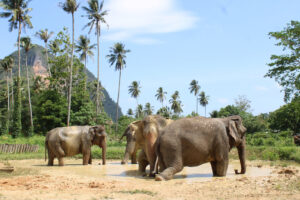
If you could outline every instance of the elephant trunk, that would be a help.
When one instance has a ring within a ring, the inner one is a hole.
[[[246,170],[245,157],[245,138],[244,138],[241,144],[237,147],[238,151],[239,158],[240,160],[241,168],[241,172],[238,172],[238,170],[235,170],[235,173],[238,174],[245,174]]]
[[[107,141],[103,140],[102,145],[102,164],[105,165],[106,163],[106,142]]]
[[[134,151],[135,147],[135,141],[132,139],[128,138],[126,146],[125,154],[123,159],[121,163],[122,164],[126,164],[130,158]]]

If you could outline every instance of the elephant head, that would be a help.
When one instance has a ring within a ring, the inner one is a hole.
[[[102,147],[102,158],[103,166],[106,162],[106,140],[107,132],[106,134],[104,126],[99,125],[97,126],[93,126],[89,128],[89,134],[91,141],[93,145],[98,145],[101,149]]]
[[[133,153],[135,149],[136,141],[134,135],[133,135],[131,130],[130,129],[130,125],[129,125],[124,132],[120,139],[120,142],[125,135],[127,141],[125,153],[123,160],[122,159],[121,164],[126,164]]]
[[[243,174],[246,172],[245,157],[245,147],[246,143],[245,140],[245,136],[244,138],[247,129],[243,126],[242,122],[242,118],[240,116],[236,115],[237,116],[231,116],[226,118],[222,118],[222,120],[226,127],[226,131],[229,138],[229,140],[230,150],[233,146],[237,147],[240,161],[241,167],[241,172],[238,172],[236,169],[235,172],[237,174]]]

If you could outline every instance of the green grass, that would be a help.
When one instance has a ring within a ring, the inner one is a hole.
[[[293,144],[292,138],[289,131],[283,131],[285,132],[273,133],[264,132],[260,132],[253,134],[248,134],[247,137],[246,158],[249,160],[262,160],[275,161],[279,160],[288,161],[293,161],[300,164],[300,147]],[[43,136],[35,135],[29,138],[23,137],[19,137],[14,139],[9,135],[2,135],[0,138],[0,143],[15,144],[30,144],[39,145],[39,150],[35,153],[20,153],[16,154],[0,153],[0,160],[10,160],[33,159],[44,159],[44,143],[45,137]],[[109,137],[107,144],[107,150],[106,159],[122,159],[124,155],[125,148],[126,142],[123,140],[120,144],[117,137]],[[102,151],[98,146],[92,146],[92,152],[93,158],[101,159]],[[230,159],[238,159],[237,149],[233,149],[230,153]],[[74,157],[77,158],[82,158],[81,154]]]
[[[32,137],[29,138],[21,137],[14,139],[11,136],[7,135],[3,135],[1,136],[0,137],[0,144],[30,144],[39,145],[39,149],[38,152],[34,153],[0,153],[0,160],[12,160],[33,159],[44,159],[45,147],[44,145],[45,137],[36,135]],[[112,141],[108,140],[107,145],[106,159],[120,159],[123,157],[126,143],[124,141],[120,143],[118,142],[120,141]],[[93,158],[97,159],[101,159],[102,157],[102,149],[101,149],[97,146],[92,146],[92,152]],[[83,156],[81,155],[78,155],[73,157],[77,158],[81,158]]]
[[[140,190],[136,189],[137,190],[123,191],[119,191],[119,193],[132,194],[145,194],[151,196],[155,196],[156,194],[157,193],[146,190],[142,190],[144,189]]]

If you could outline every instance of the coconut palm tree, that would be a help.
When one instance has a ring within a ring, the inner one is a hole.
[[[181,101],[179,99],[179,92],[177,91],[175,91],[173,95],[172,95],[170,100],[169,101],[171,105],[171,108],[175,114],[179,114],[183,111],[182,108]]]
[[[9,75],[9,71],[11,70],[13,63],[14,62],[12,57],[11,56],[7,56],[9,57],[6,57],[2,60],[0,60],[0,64],[2,68],[3,68],[5,72],[6,70],[7,87],[7,111],[6,124],[6,128],[5,132],[8,132],[9,125],[10,113],[10,90]]]
[[[137,103],[138,106],[138,97],[140,93],[140,87],[141,89],[140,84],[140,83],[136,81],[133,81],[129,87],[129,93],[131,96],[132,97],[136,99]]]
[[[79,38],[78,42],[77,43],[75,52],[80,53],[80,60],[85,62],[85,67],[84,65],[85,71],[86,76],[87,74],[87,62],[88,56],[91,57],[95,56],[94,55],[92,50],[95,49],[96,45],[96,44],[89,45],[91,44],[90,39],[86,36],[81,35]],[[86,82],[85,84],[85,90],[86,88]]]
[[[149,102],[145,104],[145,108],[144,111],[145,115],[152,115],[153,113],[153,108]]]
[[[48,68],[49,74],[50,78],[51,76],[51,68],[52,67],[48,66],[48,49],[47,45],[48,41],[50,38],[54,33],[55,32],[48,32],[48,29],[43,30],[42,28],[39,32],[36,32],[35,36],[42,40],[43,42],[44,40],[45,45],[46,61],[46,68]]]
[[[144,113],[143,112],[143,106],[140,104],[139,104],[136,109],[136,117],[135,115],[136,118],[143,117]]]
[[[74,14],[77,10],[79,6],[79,5],[76,0],[65,0],[65,2],[64,3],[60,3],[60,5],[64,11],[72,15],[72,46],[71,55],[70,74],[69,82],[68,101],[68,109],[67,122],[67,126],[69,126],[70,118],[71,103],[72,91],[72,81],[73,75],[72,77],[73,69],[73,59],[74,49],[74,45],[75,23]]]
[[[204,108],[205,106],[205,118],[206,116],[206,105],[208,105],[209,96],[206,96],[205,92],[203,91],[202,91],[199,96],[200,98],[200,103]]]
[[[7,18],[9,18],[9,29],[10,33],[13,29],[18,29],[18,67],[17,86],[16,103],[13,105],[15,106],[14,111],[14,115],[13,120],[14,118],[13,133],[12,137],[17,137],[21,132],[22,128],[21,119],[21,61],[20,46],[20,42],[22,27],[24,31],[26,27],[31,28],[33,27],[31,21],[30,22],[31,16],[27,15],[32,9],[27,7],[30,1],[31,0],[2,0],[0,6],[3,8],[4,12],[0,12],[0,17]]]
[[[30,37],[22,37],[21,40],[21,47],[24,49],[26,57],[25,61],[26,69],[27,87],[28,93],[29,109],[31,129],[31,135],[33,132],[33,128],[34,128],[33,124],[32,109],[31,99],[30,90],[30,83],[28,73],[28,54],[29,50],[33,48],[34,46],[31,42],[31,41]]]
[[[127,112],[128,117],[129,116],[133,116],[133,111],[130,107]]]
[[[163,107],[163,103],[166,98],[166,96],[167,92],[164,91],[162,87],[159,87],[155,96],[159,102],[160,101],[162,104],[162,109]]]
[[[1,66],[6,73],[7,85],[7,110],[9,114],[10,111],[10,92],[9,75],[10,69],[12,68],[13,62],[14,62],[12,57],[10,56],[5,57],[1,62],[0,61]]]
[[[93,29],[95,25],[96,29],[97,39],[97,87],[97,94],[99,94],[100,87],[99,86],[100,82],[99,78],[100,68],[99,59],[100,61],[100,52],[99,43],[101,28],[101,23],[107,24],[104,17],[109,13],[105,10],[106,11],[102,11],[104,3],[104,1],[102,1],[99,5],[99,1],[97,0],[88,0],[88,7],[82,7],[86,12],[88,14],[84,15],[90,20],[84,27],[84,28],[88,27],[90,28],[89,32],[90,34]],[[97,95],[96,104],[96,113],[98,116],[100,109],[100,99],[99,95]]]
[[[200,84],[199,86],[198,81],[194,80],[192,80],[190,84],[190,88],[188,89],[190,89],[190,93],[194,93],[194,94],[196,98],[196,112],[198,115],[198,95],[200,88]]]
[[[107,57],[110,64],[110,66],[115,65],[115,70],[118,71],[119,71],[119,76],[118,95],[117,99],[116,116],[116,121],[117,125],[118,125],[118,114],[120,90],[121,80],[121,72],[124,67],[126,67],[126,54],[130,52],[130,50],[126,50],[125,47],[125,45],[121,43],[115,43],[113,47],[110,48],[110,54],[105,57]],[[117,132],[117,128],[118,126],[115,127]]]

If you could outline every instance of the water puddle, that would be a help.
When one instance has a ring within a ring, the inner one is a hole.
[[[121,165],[119,161],[108,161],[106,165],[99,165],[99,160],[94,160],[93,164],[91,165],[84,166],[81,164],[82,160],[66,159],[65,162],[65,166],[61,167],[56,165],[51,167],[45,165],[48,164],[41,160],[33,160],[11,161],[14,166],[19,167],[38,168],[43,174],[43,171],[48,174],[57,174],[74,176],[91,177],[95,178],[108,179],[119,180],[119,181],[131,179],[149,180],[153,180],[152,178],[144,177],[139,174],[137,164],[133,164]],[[195,167],[186,167],[179,173],[174,176],[175,181],[181,180],[191,182],[198,181],[196,182],[209,181],[216,179],[212,175],[211,167],[209,163],[208,163]],[[271,168],[248,167],[245,175],[236,176],[233,169],[240,169],[240,166],[238,162],[234,162],[229,164],[226,178],[232,179],[236,178],[240,178],[244,176],[258,177],[261,176],[267,176],[271,175]],[[149,170],[147,167],[147,173]]]

